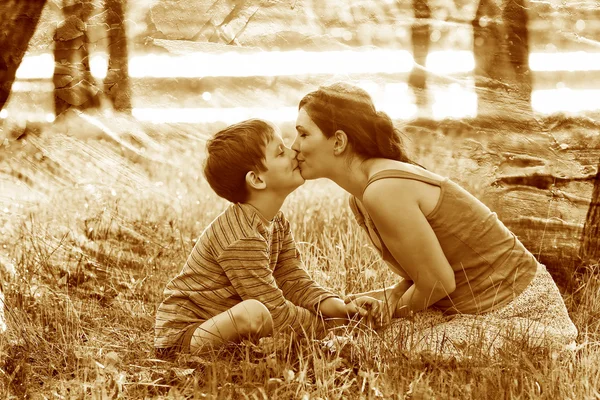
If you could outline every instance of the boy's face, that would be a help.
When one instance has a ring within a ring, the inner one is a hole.
[[[267,144],[265,150],[265,159],[264,163],[268,171],[258,173],[266,183],[267,189],[287,195],[304,183],[304,179],[301,174],[296,157],[296,152],[285,145],[278,131],[275,130],[273,137]]]

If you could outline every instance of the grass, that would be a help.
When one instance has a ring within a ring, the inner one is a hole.
[[[7,329],[0,337],[0,392],[4,398],[204,398],[285,399],[400,398],[404,399],[505,398],[590,399],[600,397],[600,285],[591,266],[578,278],[575,292],[564,294],[567,307],[580,332],[578,346],[560,354],[520,345],[505,349],[500,358],[491,361],[474,353],[470,360],[458,361],[405,351],[394,338],[381,338],[361,328],[349,329],[350,342],[331,338],[327,342],[281,336],[229,346],[208,357],[183,356],[171,363],[155,359],[152,346],[154,317],[165,283],[178,272],[202,229],[226,207],[226,202],[216,197],[201,177],[202,136],[218,127],[197,128],[176,126],[142,127],[149,137],[141,137],[131,121],[121,121],[128,131],[128,148],[106,138],[83,139],[64,135],[60,121],[37,136],[31,136],[0,150],[0,182],[8,195],[1,195],[0,261]],[[308,182],[291,195],[284,206],[309,273],[321,284],[343,294],[390,285],[394,279],[353,221],[343,191],[325,180]],[[422,146],[416,157],[430,168],[444,174],[448,170],[476,194],[478,182],[469,180],[467,172],[475,167],[452,156],[451,149],[445,157],[430,157]],[[117,130],[118,118],[108,128]],[[144,144],[145,153],[135,151]]]

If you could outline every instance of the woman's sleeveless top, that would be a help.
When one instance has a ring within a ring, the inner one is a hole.
[[[385,170],[377,173],[370,178],[366,186],[379,179],[398,178],[416,180],[440,187],[441,193],[437,204],[432,212],[426,217],[436,235],[441,247],[455,274],[456,289],[453,293],[431,306],[449,314],[461,313],[470,314],[479,314],[499,308],[508,303],[525,289],[532,280],[536,272],[538,263],[535,258],[487,206],[461,187],[447,178],[441,181],[401,170]],[[351,195],[350,205],[358,223],[366,230],[371,241],[394,272],[406,279],[411,279],[387,249],[374,224],[360,201]],[[409,251],[420,251],[418,248]]]

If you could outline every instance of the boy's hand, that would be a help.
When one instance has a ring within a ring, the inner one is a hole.
[[[346,305],[349,315],[354,315],[359,314],[362,318],[366,318],[368,327],[380,327],[387,319],[386,317],[387,311],[382,301],[368,296],[363,296],[354,299],[347,303]]]

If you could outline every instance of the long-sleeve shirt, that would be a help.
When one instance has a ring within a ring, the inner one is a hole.
[[[326,298],[338,297],[312,280],[302,267],[302,262],[290,229],[289,222],[280,210],[271,223],[264,219],[254,207],[248,204],[237,203],[231,205],[208,226],[199,238],[180,273],[167,284],[164,293],[165,298],[157,310],[155,329],[155,348],[165,348],[177,345],[184,331],[190,324],[207,320],[247,299],[256,299],[266,306],[273,318],[275,331],[291,328],[298,333],[311,331],[321,322],[316,312],[319,304]]]

